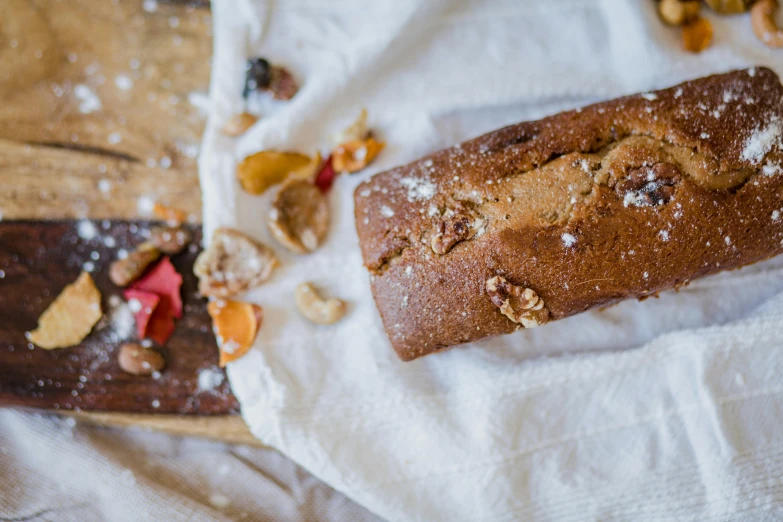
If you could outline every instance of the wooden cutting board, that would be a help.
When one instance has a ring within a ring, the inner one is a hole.
[[[188,309],[164,351],[168,367],[158,380],[126,375],[118,370],[114,351],[119,341],[112,333],[111,321],[102,323],[79,347],[50,351],[29,347],[23,333],[36,325],[38,316],[65,285],[74,280],[87,261],[94,263],[94,280],[103,294],[104,310],[110,310],[109,297],[119,291],[108,282],[105,270],[118,248],[138,243],[138,232],[148,226],[148,208],[153,201],[183,209],[193,217],[192,232],[199,235],[200,203],[196,159],[204,118],[200,106],[208,88],[211,51],[211,16],[207,2],[177,1],[162,2],[83,0],[63,2],[6,0],[0,20],[0,289],[0,404],[42,408],[60,413],[81,410],[79,417],[98,423],[152,427],[177,433],[203,435],[233,442],[255,442],[236,413],[238,406],[225,381],[218,386],[198,388],[199,371],[215,369],[217,354],[203,300],[197,299],[191,267],[195,251],[175,257],[172,261],[185,278],[182,297]],[[88,218],[99,229],[98,239],[85,240],[76,233],[76,222]],[[117,246],[108,247],[105,238],[112,237]]]

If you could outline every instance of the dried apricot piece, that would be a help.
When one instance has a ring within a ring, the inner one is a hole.
[[[262,151],[245,158],[237,167],[237,177],[242,188],[250,194],[257,195],[264,193],[269,187],[282,182],[292,173],[307,166],[311,162],[311,158],[303,154],[292,152]]]
[[[336,146],[332,153],[332,166],[336,172],[344,172],[353,173],[361,170],[371,163],[380,152],[384,148],[385,144],[371,137],[366,139],[349,141]]]
[[[684,49],[691,52],[698,53],[702,52],[710,46],[712,41],[713,31],[711,23],[706,18],[698,17],[682,27],[683,43]]]
[[[261,307],[251,303],[229,300],[214,300],[208,303],[207,310],[213,322],[213,330],[215,334],[220,352],[219,366],[224,367],[228,363],[238,359],[247,353],[255,339],[263,317],[263,311]]]
[[[28,334],[28,339],[36,345],[45,349],[63,348],[79,344],[90,332],[102,315],[101,306],[101,295],[88,272],[82,272],[76,281],[66,286],[39,318],[38,327]]]
[[[156,202],[153,208],[153,213],[157,218],[173,224],[179,224],[185,222],[188,216],[185,211],[177,208],[161,204]]]

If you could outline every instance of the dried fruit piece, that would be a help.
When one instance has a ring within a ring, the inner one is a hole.
[[[236,137],[242,135],[251,127],[255,124],[258,119],[256,116],[246,112],[242,112],[234,115],[224,124],[221,130],[225,134],[232,137]]]
[[[125,343],[120,346],[118,357],[118,363],[121,369],[126,372],[133,375],[150,375],[155,372],[162,370],[165,366],[165,360],[159,352],[152,348],[146,348],[137,343]]]
[[[245,83],[242,96],[246,99],[250,92],[259,89],[264,89],[268,87],[271,81],[272,77],[271,67],[268,61],[262,58],[252,58],[247,60],[246,65]]]
[[[335,171],[332,165],[332,156],[330,155],[325,162],[316,176],[314,183],[320,189],[322,193],[327,193],[332,187],[335,177]]]
[[[705,18],[698,17],[682,27],[682,32],[684,49],[691,52],[698,53],[702,52],[710,46],[712,41],[713,29],[711,23]]]
[[[160,252],[150,244],[144,243],[134,251],[124,258],[115,260],[110,266],[109,271],[109,279],[117,286],[124,287],[130,284],[140,277],[145,271],[149,265],[156,261],[160,257]]]
[[[271,70],[271,79],[268,88],[272,93],[274,98],[277,100],[287,101],[294,97],[298,91],[299,87],[292,74],[285,68],[278,66],[273,66]]]
[[[261,307],[250,303],[228,300],[215,300],[208,303],[207,310],[213,321],[213,330],[216,336],[220,353],[219,365],[223,367],[247,353],[254,341],[263,318],[263,311]]]
[[[700,9],[700,0],[661,0],[658,4],[658,11],[660,16],[664,22],[670,25],[679,26],[697,17]]]
[[[779,29],[775,20],[775,15],[779,7],[777,0],[760,0],[754,4],[751,10],[751,20],[754,33],[766,46],[773,48],[779,48],[783,47],[783,32]]]
[[[486,281],[485,287],[492,303],[507,317],[514,322],[522,324],[526,329],[541,325],[547,322],[549,317],[549,312],[544,303],[532,289],[515,286],[501,276],[494,276]]]
[[[313,184],[300,180],[293,180],[282,186],[272,205],[268,220],[270,230],[275,238],[286,247],[294,252],[304,254],[314,251],[322,242],[326,236],[329,225],[329,209],[327,200],[319,188]]]
[[[307,166],[312,161],[309,157],[300,153],[290,152],[263,151],[247,157],[237,166],[237,177],[243,189],[250,194],[259,195],[266,191],[269,187],[282,182],[292,173]]]
[[[268,279],[278,263],[273,251],[268,247],[237,231],[229,228],[218,228],[213,234],[209,247],[200,254],[194,264],[194,273],[199,279],[199,291],[204,296],[226,298],[254,287],[258,286]]]
[[[705,0],[709,7],[721,14],[736,14],[745,12],[753,1],[754,0]]]
[[[351,141],[363,141],[369,137],[369,130],[367,124],[367,118],[368,114],[366,109],[363,108],[356,120],[348,127],[334,137],[334,143],[339,144],[345,143]]]
[[[300,179],[310,182],[314,181],[322,162],[322,158],[320,152],[316,152],[308,164],[303,167],[292,172],[285,180]]]
[[[182,302],[180,293],[180,289],[183,280],[182,277],[176,270],[168,257],[164,257],[140,279],[131,286],[131,289],[154,293],[160,297],[160,302],[156,311],[164,310],[166,314],[180,319],[182,315]]]
[[[42,348],[49,349],[63,348],[79,344],[90,332],[102,315],[101,306],[101,295],[88,272],[82,272],[76,281],[66,286],[60,294],[49,306],[39,318],[37,328],[28,334],[28,339],[36,345]]]
[[[160,297],[153,293],[139,290],[127,289],[122,293],[128,303],[128,307],[133,314],[136,322],[137,336],[141,339],[149,337],[150,330],[154,330],[157,337],[168,329],[168,326],[162,327],[159,325],[153,325],[157,328],[150,328],[150,320],[160,301]],[[173,320],[169,319],[169,321],[173,326]]]
[[[335,171],[352,173],[361,170],[371,163],[384,147],[385,143],[377,141],[371,137],[364,140],[356,140],[343,143],[335,148],[332,153],[332,165]]]
[[[177,225],[186,221],[187,219],[187,213],[183,210],[177,208],[164,205],[156,202],[153,208],[153,214],[158,218],[172,225]]]
[[[321,298],[311,283],[301,283],[296,287],[295,298],[296,306],[302,315],[313,323],[325,325],[334,323],[341,319],[344,315],[346,310],[346,305],[344,301],[336,298],[332,298],[325,300]]]
[[[150,243],[158,250],[166,254],[173,255],[182,251],[191,241],[191,234],[185,229],[178,226],[173,227],[167,226],[159,226],[151,228],[150,235]]]

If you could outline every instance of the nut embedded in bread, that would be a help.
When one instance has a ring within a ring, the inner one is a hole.
[[[783,104],[783,87],[774,72],[762,67],[699,79],[664,90],[625,97],[498,130],[401,167],[377,175],[356,187],[356,222],[364,263],[370,272],[373,295],[391,343],[402,359],[410,360],[450,346],[513,331],[525,324],[521,299],[540,299],[549,322],[628,298],[642,298],[703,276],[760,261],[783,252]]]

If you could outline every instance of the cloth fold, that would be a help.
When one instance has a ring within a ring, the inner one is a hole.
[[[372,129],[388,144],[378,160],[362,174],[340,176],[329,196],[333,219],[327,244],[310,256],[294,256],[277,247],[284,265],[269,282],[244,297],[265,307],[265,323],[251,353],[229,366],[229,378],[252,433],[375,513],[391,520],[734,520],[783,514],[782,475],[779,471],[783,409],[779,379],[783,358],[776,353],[783,324],[783,259],[775,259],[732,273],[723,273],[643,302],[626,302],[529,330],[468,345],[406,364],[396,359],[381,326],[361,261],[353,220],[352,189],[369,175],[490,130],[588,103],[747,65],[762,64],[783,72],[783,61],[754,38],[747,16],[713,17],[715,44],[699,56],[680,51],[679,32],[661,24],[653,4],[631,0],[523,2],[509,0],[341,2],[215,1],[215,57],[211,95],[213,102],[200,160],[206,238],[216,226],[233,226],[275,246],[263,223],[274,190],[260,197],[243,194],[234,180],[234,167],[244,156],[263,149],[327,151],[330,136],[367,107]],[[291,68],[304,83],[299,95],[285,104],[254,98],[249,104],[263,118],[238,141],[219,135],[220,124],[242,107],[242,65],[248,55],[259,55]],[[351,303],[344,321],[328,327],[310,325],[294,310],[293,289],[306,280]]]

